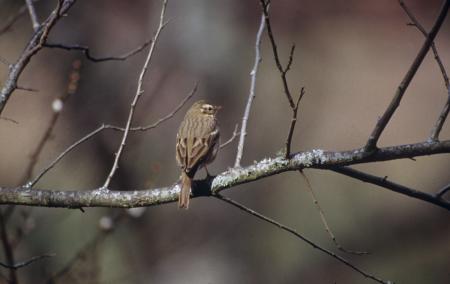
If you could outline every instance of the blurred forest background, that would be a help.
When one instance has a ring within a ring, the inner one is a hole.
[[[57,283],[373,283],[347,267],[280,230],[213,198],[196,198],[188,211],[178,210],[175,203],[148,208],[140,217],[123,216],[120,209],[86,208],[84,213],[78,210],[18,207],[7,227],[12,239],[24,232],[14,248],[17,261],[48,253],[57,255],[19,270],[20,283],[42,283],[66,266],[69,270]],[[316,149],[341,150],[357,148],[364,144],[378,117],[382,114],[424,40],[422,33],[406,24],[409,20],[397,1],[342,1],[273,1],[270,13],[275,36],[283,62],[287,62],[290,46],[296,44],[296,55],[288,78],[292,90],[306,89],[293,142],[293,151]],[[198,81],[199,89],[192,101],[203,99],[224,106],[219,115],[223,140],[230,138],[235,125],[241,121],[247,99],[254,56],[254,44],[261,13],[260,1],[173,0],[168,3],[167,17],[171,21],[162,33],[144,85],[145,93],[136,110],[135,125],[146,125],[171,112]],[[71,144],[103,123],[124,126],[146,52],[142,52],[124,61],[92,63],[77,51],[45,49],[34,57],[18,83],[39,92],[15,91],[2,115],[15,120],[18,124],[0,120],[0,186],[19,186],[30,157],[49,122],[53,100],[65,93],[74,61],[81,60],[77,91],[65,102],[61,117],[35,169],[40,170]],[[448,212],[430,204],[369,185],[329,171],[305,170],[338,240],[347,248],[372,252],[367,256],[344,256],[374,275],[401,283],[450,283],[450,221]],[[49,42],[88,45],[93,56],[112,56],[126,53],[151,38],[159,20],[161,1],[80,0],[50,33]],[[325,231],[299,173],[290,172],[233,188],[224,194],[297,230],[327,248],[337,251]],[[175,160],[175,135],[187,106],[170,120],[153,130],[131,134],[112,185],[113,189],[140,189],[170,185],[178,179],[180,172]],[[291,116],[267,37],[263,34],[262,59],[257,79],[256,96],[249,122],[243,165],[272,156],[283,147]],[[447,97],[440,72],[430,52],[419,70],[398,110],[380,140],[380,147],[425,141]],[[101,186],[112,164],[121,136],[118,132],[104,132],[69,155],[40,181],[36,188],[83,190]],[[425,192],[434,192],[449,182],[450,156],[442,155],[360,165],[356,167]],[[33,31],[26,12],[11,29],[0,36],[0,57],[14,63]],[[441,1],[408,0],[408,6],[428,31],[436,17]],[[238,139],[221,151],[209,169],[214,175],[233,166]],[[450,22],[447,18],[435,41],[445,66],[450,70]],[[23,5],[23,1],[0,0],[0,26]],[[35,4],[41,21],[54,9],[56,1],[41,0]],[[4,81],[8,70],[6,65],[0,65],[0,82]],[[448,122],[441,134],[442,140],[450,137]],[[113,226],[112,232],[99,229],[100,220],[104,227]],[[67,265],[77,254],[82,254],[71,267]],[[120,218],[110,225],[105,216]],[[1,247],[0,260],[5,259]],[[196,178],[205,176],[201,170]]]

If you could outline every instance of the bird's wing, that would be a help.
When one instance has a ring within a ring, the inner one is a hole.
[[[209,152],[214,150],[219,140],[219,129],[214,127],[214,130],[199,138],[188,139],[188,144],[192,143],[188,149],[188,156],[186,160],[186,170],[188,171],[197,167],[201,165],[206,157],[208,156]]]

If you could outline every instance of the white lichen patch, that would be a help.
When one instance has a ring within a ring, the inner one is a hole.
[[[167,199],[175,195],[180,194],[178,193],[182,190],[181,189],[179,184],[175,184],[173,187],[163,188],[155,192],[155,198]]]
[[[251,166],[243,168],[231,168],[227,171],[215,177],[212,183],[212,189],[223,188],[228,186],[238,181],[244,181],[250,179],[256,178],[263,173],[269,173],[286,166],[289,164],[289,160],[287,160],[282,157],[273,158],[265,158],[259,162],[256,162]]]
[[[254,166],[254,170],[257,172],[270,172],[271,170],[279,168],[288,165],[289,161],[285,159],[282,157],[278,157],[273,159],[271,158],[265,158],[256,164]]]
[[[211,188],[214,189],[222,187],[225,187],[242,176],[242,173],[245,172],[245,169],[239,168],[230,168],[229,170],[215,177],[213,181],[212,182]]]
[[[296,155],[292,158],[293,162],[296,164],[303,165],[304,167],[308,167],[313,166],[313,165],[318,163],[322,164],[322,163],[326,162],[327,159],[325,155],[324,156],[324,151],[320,149],[314,149],[312,150],[307,152],[303,152]]]
[[[118,199],[125,201],[123,202],[130,203],[133,199],[133,192],[129,193],[131,192],[112,191],[107,190],[109,191],[105,192],[103,190],[103,193],[108,193],[108,195],[110,195],[113,200],[120,200]]]
[[[96,195],[100,195],[111,192],[109,191],[110,190],[104,187],[99,187],[101,188],[98,188],[92,191],[92,193],[94,196]]]

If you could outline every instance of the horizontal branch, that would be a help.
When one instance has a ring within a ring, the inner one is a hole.
[[[439,142],[426,142],[382,148],[371,156],[367,156],[362,148],[348,151],[333,151],[314,150],[292,154],[288,160],[281,156],[273,158],[266,158],[250,166],[239,168],[233,168],[207,180],[195,181],[193,185],[193,196],[207,196],[241,184],[248,183],[284,172],[308,168],[331,169],[336,167],[370,162],[391,160],[443,153],[450,153],[450,140]],[[32,189],[24,187],[12,188],[0,187],[0,204],[10,204],[34,206],[75,208],[86,207],[111,207],[126,208],[148,206],[176,201],[180,190],[179,185],[175,184],[171,186],[153,189],[128,191],[110,191],[99,189],[79,191],[71,191]],[[450,210],[450,202],[441,199],[440,207]],[[419,197],[415,197],[425,201],[430,201]],[[399,192],[406,195],[410,194]]]

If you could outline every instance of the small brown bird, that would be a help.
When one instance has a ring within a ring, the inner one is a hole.
[[[209,176],[206,165],[212,162],[215,158],[219,148],[220,133],[216,116],[218,111],[222,107],[211,105],[202,100],[193,104],[186,114],[178,130],[176,146],[176,158],[178,163],[182,170],[181,177],[181,189],[178,203],[180,208],[188,208],[191,189],[192,180],[195,174],[200,168],[205,167]]]

